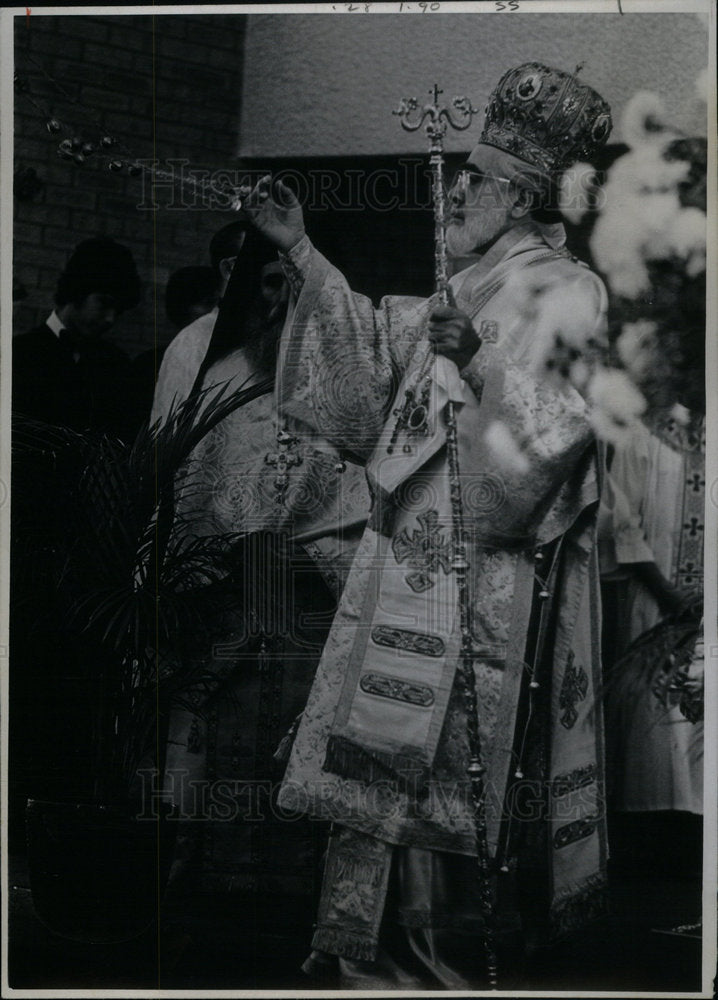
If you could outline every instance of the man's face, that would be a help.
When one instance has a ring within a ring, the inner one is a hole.
[[[511,213],[516,203],[516,190],[508,178],[486,175],[477,163],[481,160],[480,147],[476,147],[458,174],[449,192],[446,235],[448,253],[454,257],[466,256],[491,243],[519,221]]]
[[[117,320],[119,313],[115,297],[99,292],[88,294],[80,303],[73,303],[68,319],[73,328],[81,335],[90,338],[98,338],[108,332]]]

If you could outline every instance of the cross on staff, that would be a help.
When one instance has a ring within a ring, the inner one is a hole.
[[[432,172],[432,195],[435,225],[435,276],[436,288],[443,305],[448,303],[448,275],[445,233],[445,202],[443,178],[444,166],[443,143],[448,127],[460,132],[467,129],[477,111],[465,96],[454,97],[450,107],[439,106],[439,97],[443,92],[436,83],[429,92],[433,99],[431,103],[425,103],[420,111],[417,98],[403,98],[393,114],[399,117],[402,128],[410,132],[418,131],[425,123],[425,131],[430,141],[430,164]]]

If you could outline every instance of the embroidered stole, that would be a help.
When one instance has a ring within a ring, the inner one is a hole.
[[[428,780],[456,670],[459,641],[455,624],[458,607],[456,578],[451,569],[452,551],[452,515],[445,455],[445,429],[442,417],[448,399],[463,403],[462,384],[455,365],[440,356],[432,362],[428,434],[418,440],[405,430],[399,434],[394,451],[388,451],[392,428],[390,423],[384,431],[366,473],[378,506],[392,496],[392,536],[376,532],[376,556],[353,649],[327,749],[325,770],[369,782],[392,776],[400,787],[421,791]],[[431,499],[411,495],[411,488],[397,501],[397,489],[419,470],[423,469],[421,489],[428,491]],[[428,344],[424,340],[417,346],[417,359],[426,354]],[[412,365],[397,398],[415,375]],[[382,520],[381,514],[374,511],[374,524]],[[416,515],[417,500],[424,510]]]

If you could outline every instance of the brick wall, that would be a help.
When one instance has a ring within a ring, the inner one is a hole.
[[[179,187],[173,202],[169,189],[157,190],[158,211],[150,210],[150,191],[145,179],[110,172],[106,157],[91,156],[81,165],[61,160],[56,152],[61,139],[76,135],[95,144],[103,132],[115,136],[133,158],[158,159],[166,170],[168,159],[190,161],[186,170],[233,168],[237,151],[245,18],[237,15],[53,16],[34,14],[15,19],[15,70],[27,89],[15,94],[15,169],[33,168],[44,183],[44,190],[29,201],[15,198],[14,275],[29,293],[14,309],[14,332],[22,332],[44,319],[52,307],[57,276],[74,245],[92,235],[108,235],[131,248],[144,286],[140,306],[122,316],[110,336],[132,356],[174,333],[164,314],[164,290],[169,273],[184,265],[208,263],[207,248],[211,235],[231,218],[224,211],[182,208]],[[56,136],[47,132],[45,110],[67,127]]]

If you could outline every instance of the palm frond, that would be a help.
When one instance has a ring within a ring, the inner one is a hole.
[[[601,696],[605,700],[614,725],[619,727],[628,726],[638,703],[648,697],[668,710],[672,702],[669,693],[679,682],[694,653],[696,642],[700,635],[703,611],[702,598],[698,598],[679,612],[669,615],[636,639],[623,656],[612,668],[609,680],[605,683]]]
[[[91,638],[105,652],[88,666],[88,687],[97,701],[97,773],[112,790],[128,780],[151,746],[158,712],[167,712],[171,704],[195,704],[210,696],[219,683],[215,669],[195,657],[204,631],[237,587],[237,569],[247,554],[243,535],[231,534],[192,537],[188,512],[174,509],[178,489],[189,507],[200,493],[198,473],[189,460],[200,441],[237,407],[271,388],[271,380],[252,386],[226,384],[207,388],[174,407],[164,422],[142,428],[131,447],[101,434],[83,434],[19,417],[13,421],[13,501],[19,513],[13,524],[13,544],[28,541],[22,564],[52,576],[68,629]],[[50,511],[52,524],[46,528],[42,518]]]

